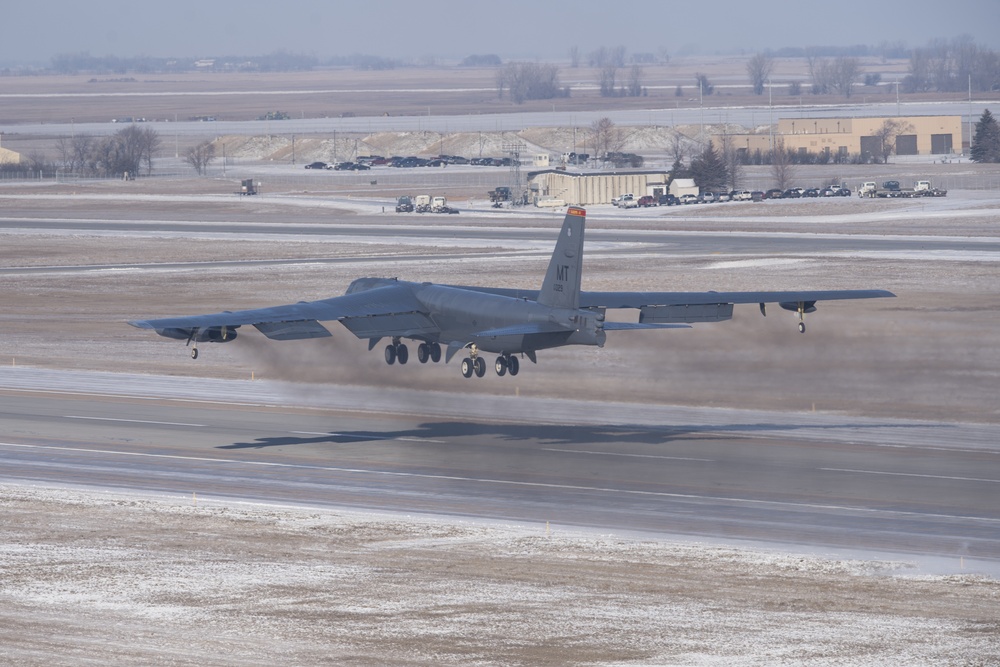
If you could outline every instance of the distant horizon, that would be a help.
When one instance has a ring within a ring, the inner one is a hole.
[[[758,0],[754,3],[719,0],[708,13],[701,6],[650,0],[630,0],[612,5],[598,0],[534,2],[511,0],[498,7],[451,0],[388,0],[360,5],[301,0],[279,8],[262,0],[203,2],[192,0],[175,0],[168,4],[148,4],[111,0],[87,4],[62,0],[45,3],[18,3],[4,9],[5,36],[0,45],[0,67],[45,67],[59,55],[87,53],[95,57],[214,58],[285,52],[324,60],[362,54],[403,61],[458,61],[470,55],[494,54],[505,60],[568,61],[570,48],[577,47],[582,55],[601,46],[626,47],[629,53],[669,53],[672,57],[741,55],[782,48],[837,47],[893,45],[914,48],[967,35],[980,47],[1000,49],[1000,4],[994,0],[953,0],[945,7],[933,0],[884,0],[876,7],[860,0],[842,0],[836,7],[816,10],[783,0]]]

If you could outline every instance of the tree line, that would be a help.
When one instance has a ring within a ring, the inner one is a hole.
[[[153,161],[162,143],[158,134],[153,128],[130,125],[109,136],[101,137],[84,134],[60,138],[57,142],[57,149],[64,167],[71,172],[86,176],[130,178],[143,174],[147,176],[151,173]]]

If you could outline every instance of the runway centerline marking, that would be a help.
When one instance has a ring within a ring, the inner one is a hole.
[[[66,415],[64,418],[69,419],[118,422],[143,424],[194,427],[204,428],[207,425],[199,424],[144,420],[101,417]]]
[[[943,519],[950,520],[958,518],[1000,525],[1000,519],[971,516],[924,513],[863,507],[856,507],[819,503],[797,503],[785,501],[749,499],[725,496],[713,496],[660,491],[652,491],[580,485],[456,476],[450,475],[312,465],[175,455],[58,446],[0,442],[0,447],[105,454],[156,459],[179,460],[236,465],[319,471],[402,478],[471,482],[502,486],[540,488],[569,491],[584,491],[646,497],[669,498],[681,500],[726,502],[745,505],[785,507],[800,509],[855,512],[863,514]]]
[[[907,473],[887,471],[879,471],[855,469],[825,468],[820,468],[821,471],[842,472],[876,475],[909,477],[958,481],[980,482],[1000,484],[1000,480],[992,479],[955,476],[936,475],[912,473]]]
[[[703,462],[714,462],[714,459],[657,455],[631,454],[624,453],[566,449],[556,448],[542,448],[543,451],[577,454],[612,456],[639,458]]]

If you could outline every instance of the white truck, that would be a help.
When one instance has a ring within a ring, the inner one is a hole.
[[[419,195],[414,198],[414,210],[418,213],[431,212],[431,197],[428,195]]]
[[[450,207],[447,203],[446,197],[442,196],[436,196],[432,198],[431,205],[431,212],[438,213],[456,214],[460,211],[457,209]]]
[[[877,182],[863,182],[857,191],[858,197],[875,197],[877,194]]]

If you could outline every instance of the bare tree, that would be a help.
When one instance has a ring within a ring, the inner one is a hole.
[[[216,155],[216,150],[214,142],[207,140],[197,145],[189,148],[184,154],[183,161],[193,167],[198,175],[204,175],[209,165]]]
[[[914,131],[912,125],[903,121],[892,119],[886,119],[873,136],[877,137],[880,142],[880,149],[883,163],[887,163],[889,156],[896,152],[896,138],[901,134]]]
[[[753,91],[755,95],[762,95],[765,84],[768,80],[773,70],[774,62],[772,57],[764,53],[757,53],[748,60],[746,67]]]
[[[853,87],[861,75],[861,70],[858,58],[842,56],[835,59],[832,66],[832,77],[833,87],[847,98],[851,97]]]
[[[611,65],[606,65],[600,69],[598,74],[601,97],[612,97],[616,95],[615,83],[617,78],[618,67]]]
[[[544,64],[528,62],[516,63],[512,62],[497,71],[496,78],[498,89],[498,94],[502,97],[503,87],[507,88],[510,99],[517,104],[522,104],[525,100],[548,99],[560,96],[564,92],[560,89],[558,68],[552,64]]]
[[[624,46],[620,46],[612,48],[602,46],[588,54],[588,61],[591,67],[600,68],[611,66],[618,68],[624,67],[626,50]]]
[[[795,176],[795,170],[791,155],[785,146],[783,138],[778,138],[771,153],[771,170],[775,183],[775,187],[784,190],[788,188]]]
[[[503,99],[504,90],[506,89],[507,83],[508,72],[506,68],[498,68],[495,72],[495,81],[497,89],[497,95],[498,99]]]
[[[673,163],[676,164],[682,163],[685,156],[685,152],[683,140],[683,135],[675,130],[672,135],[670,143],[670,155],[673,159]]]
[[[624,133],[614,125],[610,118],[603,117],[593,122],[590,129],[593,142],[595,153],[600,159],[607,159],[608,153],[619,152],[625,143],[626,137]]]
[[[635,97],[641,96],[642,92],[642,88],[643,68],[638,64],[633,64],[629,71],[628,83],[626,89],[626,96]]]
[[[581,56],[579,47],[577,45],[573,45],[569,51],[570,63],[570,67],[575,69],[579,67]]]
[[[709,82],[707,75],[700,73],[695,74],[696,82],[699,87],[701,95],[707,96],[712,94],[714,91],[714,85]]]

